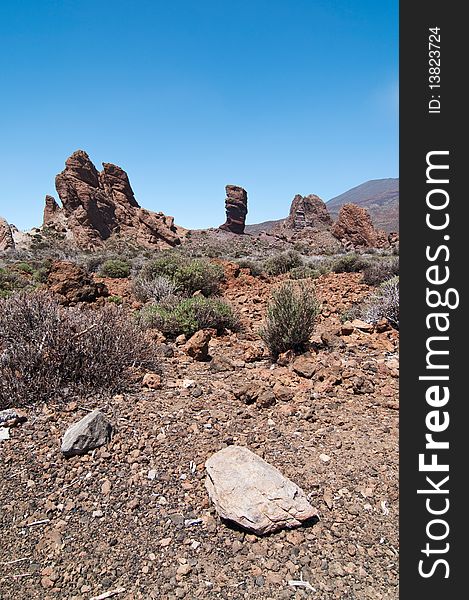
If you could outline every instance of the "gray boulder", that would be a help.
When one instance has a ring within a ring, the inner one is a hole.
[[[233,445],[223,449],[211,456],[205,463],[207,474],[206,487],[210,497],[219,515],[223,518],[233,522],[245,529],[259,535],[266,534],[285,528],[293,528],[310,519],[317,516],[317,511],[310,505],[303,490],[283,475],[274,467],[246,448]]]
[[[65,433],[62,440],[61,451],[66,457],[84,454],[88,451],[100,447],[109,441],[112,431],[112,425],[102,412],[95,410],[82,419],[69,427]]]

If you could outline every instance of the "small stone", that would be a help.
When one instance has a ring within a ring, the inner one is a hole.
[[[157,475],[157,471],[154,469],[152,469],[148,471],[147,477],[149,480],[153,480],[155,479]]]
[[[358,319],[354,319],[351,323],[351,324],[354,328],[364,332],[372,332],[373,330],[373,325],[362,320]]]
[[[47,589],[48,588],[52,588],[54,585],[54,583],[49,577],[45,576],[43,578],[42,576],[41,583],[42,587]]]
[[[188,340],[183,349],[186,354],[192,358],[197,361],[207,361],[209,358],[209,342],[211,338],[211,333],[207,330],[199,330]]]
[[[162,379],[160,375],[156,373],[146,373],[141,384],[145,387],[152,390],[156,390],[161,389],[162,385]]]
[[[88,451],[99,447],[105,444],[109,441],[112,430],[111,424],[104,414],[98,410],[94,410],[79,421],[70,426],[65,433],[62,440],[61,452],[67,457],[84,454]]]
[[[340,563],[336,562],[331,562],[329,565],[328,571],[330,576],[337,577],[341,577],[345,576],[345,573]]]
[[[166,537],[168,538],[164,538],[159,541],[159,545],[162,547],[166,547],[170,545],[172,540],[172,537]]]
[[[354,330],[354,326],[353,325],[350,321],[346,321],[346,322],[342,324],[341,331],[341,335],[344,336],[348,336],[352,334]]]
[[[111,490],[111,484],[109,480],[105,480],[102,485],[101,490],[102,494],[105,495],[109,495]]]
[[[330,461],[332,459],[326,454],[320,454],[319,458],[320,458],[321,461],[326,463]]]
[[[185,576],[189,574],[192,570],[192,567],[188,564],[181,564],[177,569],[176,573],[179,575]]]
[[[92,516],[95,518],[102,518],[104,514],[102,510],[95,510],[94,512],[93,510]]]
[[[304,354],[296,358],[293,362],[292,367],[295,372],[302,377],[307,378],[311,378],[316,371],[316,364],[312,356],[308,354]]]

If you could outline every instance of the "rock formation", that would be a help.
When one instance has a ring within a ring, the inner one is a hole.
[[[226,218],[226,222],[218,228],[234,233],[239,234],[244,234],[246,216],[248,211],[247,206],[247,193],[245,189],[241,187],[233,185],[227,185],[225,188],[227,196],[225,200]]]
[[[46,196],[43,226],[67,232],[79,248],[90,249],[102,246],[104,241],[116,233],[139,246],[152,247],[167,247],[179,244],[180,240],[173,218],[160,213],[155,213],[141,208],[136,200],[127,175],[121,168],[110,163],[103,163],[103,172],[98,172],[86,153],[79,149],[67,159],[65,168],[56,178],[56,188],[62,204],[62,209],[52,196]]]
[[[312,194],[307,196],[296,195],[292,202],[289,215],[283,224],[283,228],[289,229],[297,231],[307,228],[311,228],[320,231],[328,229],[332,226],[333,222],[325,203],[316,195]]]
[[[12,229],[8,223],[4,218],[0,217],[0,251],[5,251],[15,249],[15,243],[13,237]]]
[[[354,204],[345,204],[340,209],[338,219],[333,226],[332,231],[333,235],[341,242],[343,246],[350,249],[371,248],[380,248],[389,246],[388,235],[383,231],[375,229],[370,216],[367,210]]]

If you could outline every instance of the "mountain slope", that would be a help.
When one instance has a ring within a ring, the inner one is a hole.
[[[347,203],[353,203],[368,210],[375,226],[388,232],[395,231],[399,231],[399,178],[383,179],[371,180],[353,188],[338,196],[328,201],[326,204],[329,211],[334,220],[336,219],[341,206]]]

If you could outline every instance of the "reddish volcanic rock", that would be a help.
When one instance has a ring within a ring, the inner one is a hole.
[[[65,168],[56,178],[56,188],[62,204],[62,209],[52,197],[47,196],[44,214],[44,225],[65,228],[79,247],[86,249],[91,249],[102,246],[104,241],[116,233],[138,245],[148,247],[162,247],[175,246],[181,242],[173,218],[160,213],[155,213],[141,208],[136,200],[127,175],[121,168],[110,163],[103,163],[103,172],[98,172],[85,151],[78,150],[67,159]]]
[[[307,228],[313,228],[317,230],[324,230],[330,228],[333,222],[325,203],[316,195],[312,194],[307,196],[296,195],[292,202],[289,215],[282,225],[284,229],[301,230]]]
[[[233,185],[227,185],[225,188],[227,196],[225,200],[226,216],[226,222],[218,228],[234,233],[239,234],[244,233],[246,216],[248,211],[247,206],[247,193],[245,189],[241,187]]]
[[[12,231],[10,226],[6,220],[0,217],[0,251],[10,250],[15,248],[15,243],[13,237]]]
[[[51,195],[46,195],[45,202],[44,212],[43,217],[43,225],[51,224],[55,223],[58,217],[61,213],[61,210],[55,199]]]
[[[374,228],[371,218],[367,210],[354,204],[345,204],[340,208],[338,219],[332,229],[332,233],[345,247],[362,248],[373,248],[386,247],[389,245],[388,236],[385,232]]]
[[[98,298],[109,296],[108,291],[104,283],[95,283],[82,267],[72,262],[66,261],[54,261],[48,277],[47,284],[50,292],[57,294],[60,298],[62,303],[67,305],[79,302],[95,302]]]

